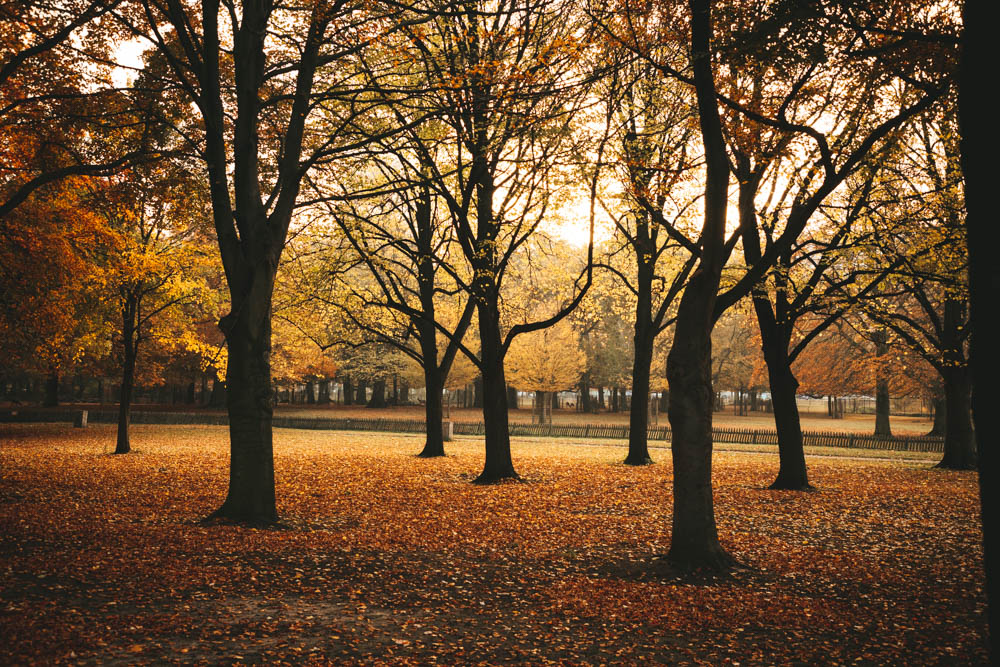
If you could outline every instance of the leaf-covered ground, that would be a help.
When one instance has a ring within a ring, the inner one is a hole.
[[[482,444],[474,439],[452,442],[447,459],[417,459],[418,437],[280,430],[275,433],[279,507],[286,529],[266,530],[198,523],[224,497],[228,459],[227,430],[216,427],[134,427],[132,456],[110,457],[111,428],[0,424],[0,664],[213,662],[561,663],[964,664],[985,662],[985,616],[975,475],[929,470],[925,464],[818,457],[809,460],[817,493],[767,492],[777,461],[773,455],[722,451],[715,458],[716,509],[723,542],[748,568],[724,578],[677,577],[658,558],[670,545],[670,465],[665,451],[655,467],[620,466],[621,448],[575,446],[564,440],[518,441],[514,463],[528,483],[483,487],[468,483],[481,468]]]

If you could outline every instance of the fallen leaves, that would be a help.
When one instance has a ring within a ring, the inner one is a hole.
[[[975,475],[869,461],[827,458],[809,461],[817,493],[768,492],[776,461],[770,454],[718,453],[715,468],[717,514],[724,545],[749,568],[717,579],[678,577],[658,557],[670,547],[670,463],[638,468],[617,464],[622,450],[549,440],[515,442],[515,462],[528,483],[483,487],[467,483],[481,465],[481,443],[474,439],[451,442],[446,459],[418,459],[419,437],[286,430],[275,432],[279,509],[287,531],[199,524],[220,501],[226,489],[227,430],[217,427],[134,426],[135,455],[107,456],[111,427],[75,429],[52,425],[0,425],[0,574],[0,663],[85,661],[164,662],[487,662],[855,663],[973,663],[985,661],[985,624]]]

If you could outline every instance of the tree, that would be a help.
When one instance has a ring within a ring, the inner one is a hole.
[[[605,24],[609,32],[639,53],[648,55],[664,75],[689,84],[696,90],[706,173],[702,234],[690,246],[697,248],[698,262],[681,296],[667,369],[670,386],[670,415],[675,476],[672,545],[667,559],[681,567],[727,568],[733,561],[718,543],[711,489],[711,332],[715,320],[751,290],[798,238],[821,203],[847,179],[891,132],[930,106],[947,88],[946,67],[892,56],[907,53],[910,41],[858,51],[851,48],[871,22],[885,20],[862,9],[837,3],[804,5],[779,3],[749,12],[739,3],[719,4],[728,30],[713,41],[711,0],[689,1],[691,34],[690,71],[684,58],[657,62],[649,52],[650,36],[671,35],[680,8],[659,6],[625,25]],[[768,239],[764,250],[740,276],[729,279],[720,295],[721,274],[739,238],[757,237],[756,188],[764,171],[794,140],[804,152],[816,154],[815,168],[796,195],[780,234]],[[896,112],[863,117],[859,127],[833,141],[818,127],[828,117],[812,114],[828,85],[851,86],[845,75],[869,70],[876,84],[848,103],[881,110],[901,78],[914,90]],[[777,80],[766,98],[753,99],[751,80],[740,79],[739,54],[748,48],[766,54]],[[738,176],[740,228],[728,238],[725,230],[731,151]],[[712,62],[717,53],[723,82],[733,82],[735,92],[717,87]],[[901,6],[894,19],[909,19],[911,15]],[[822,52],[802,47],[814,43],[822,44]],[[720,103],[726,110],[726,131],[719,110]]]
[[[617,275],[635,299],[629,442],[625,464],[642,465],[652,463],[648,450],[649,398],[654,342],[670,323],[667,316],[695,262],[695,254],[669,232],[682,224],[695,200],[683,187],[693,168],[687,155],[693,132],[689,97],[673,82],[665,81],[651,64],[626,52],[619,56],[627,60],[615,69],[608,84],[609,119],[613,118],[618,177],[623,187],[623,215],[612,215],[617,235],[629,253],[632,275],[619,271],[610,263],[603,266]]]
[[[579,336],[569,320],[563,320],[552,327],[520,336],[512,345],[507,356],[507,375],[517,387],[538,392],[539,423],[545,423],[547,399],[550,405],[553,393],[573,387],[579,380],[584,368],[585,358],[579,344]],[[551,412],[547,419],[551,422]]]
[[[867,303],[865,310],[869,318],[892,332],[936,370],[943,386],[945,423],[945,452],[939,467],[972,470],[976,464],[975,438],[971,420],[971,373],[968,362],[967,258],[957,125],[951,111],[947,109],[933,115],[925,114],[909,133],[905,149],[898,162],[893,214],[906,222],[898,223],[895,233],[882,236],[878,249],[885,264],[899,266],[880,300]]]
[[[579,163],[580,148],[573,143],[574,116],[587,103],[588,79],[579,64],[586,47],[574,1],[554,0],[525,5],[509,0],[484,6],[472,0],[464,0],[448,5],[433,0],[413,6],[410,11],[432,17],[426,24],[404,31],[406,39],[399,47],[413,67],[413,81],[405,88],[377,85],[378,92],[389,101],[399,127],[410,128],[408,111],[417,107],[440,119],[436,131],[424,133],[412,129],[406,133],[420,161],[412,166],[446,207],[460,253],[450,273],[475,305],[480,347],[474,359],[482,377],[486,453],[484,467],[476,483],[490,483],[518,477],[511,459],[504,357],[515,336],[554,325],[574,309],[590,286],[592,245],[570,295],[550,316],[538,321],[506,324],[501,308],[503,282],[511,260],[539,228],[556,201],[568,188],[561,165]]]
[[[342,85],[336,71],[339,63],[377,38],[383,27],[374,13],[344,0],[321,1],[304,6],[287,6],[264,2],[222,6],[218,0],[205,0],[198,7],[172,0],[162,3],[143,2],[148,23],[130,25],[136,34],[150,41],[169,63],[171,76],[166,83],[184,93],[205,122],[201,135],[186,137],[195,142],[207,169],[214,227],[231,300],[231,311],[219,321],[228,346],[227,389],[231,451],[229,486],[226,499],[211,517],[265,524],[276,522],[272,436],[273,397],[270,366],[272,297],[277,271],[305,174],[320,160],[333,160],[345,150],[338,137],[307,122],[334,110],[346,114],[345,123],[372,107],[353,90]],[[353,107],[343,97],[359,101]]]
[[[990,631],[991,660],[1000,659],[1000,578],[997,515],[997,480],[1000,476],[1000,454],[997,450],[996,387],[996,378],[1000,376],[1000,350],[996,344],[996,325],[990,325],[990,313],[1000,301],[1000,263],[996,263],[992,250],[1000,245],[1000,232],[991,219],[992,171],[989,167],[993,121],[986,86],[982,85],[982,69],[992,51],[993,36],[989,20],[989,3],[979,0],[965,0],[962,9],[961,65],[959,72],[959,95],[958,104],[961,157],[967,215],[965,222],[969,252],[970,323],[971,331],[970,362],[973,378],[972,410],[977,434],[986,582]]]
[[[107,104],[117,93],[108,75],[113,46],[120,33],[109,17],[121,0],[70,0],[54,3],[31,0],[16,0],[0,5],[0,178],[0,223],[36,191],[70,176],[108,175],[147,157],[141,145],[106,141],[125,125],[116,104]]]

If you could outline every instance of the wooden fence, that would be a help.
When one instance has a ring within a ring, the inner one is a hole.
[[[817,446],[915,452],[943,452],[943,439],[938,437],[912,436],[877,437],[869,434],[817,431],[803,431],[804,446]],[[275,416],[272,424],[278,428],[367,431],[405,433],[424,433],[425,421],[381,418],[318,418]],[[629,426],[619,424],[541,424],[509,423],[511,436],[550,437],[565,437],[587,439],[628,440]],[[171,412],[138,412],[132,412],[132,424],[177,424],[226,425],[229,419],[223,414]],[[714,442],[728,444],[777,445],[777,434],[773,430],[718,428],[712,430]],[[72,422],[78,410],[18,410],[0,412],[0,422]],[[480,436],[484,434],[484,424],[480,422],[455,422],[453,426],[455,435]],[[118,412],[110,410],[89,411],[88,420],[92,423],[116,423]],[[651,444],[670,441],[670,426],[648,428],[647,436]]]

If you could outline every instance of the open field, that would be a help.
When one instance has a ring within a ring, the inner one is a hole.
[[[664,450],[654,466],[635,469],[617,464],[623,450],[603,443],[582,447],[566,440],[515,440],[515,465],[528,483],[481,487],[469,484],[482,465],[482,443],[471,438],[448,443],[449,457],[430,461],[413,457],[422,443],[416,436],[277,430],[275,437],[279,506],[286,528],[269,530],[198,523],[225,495],[228,453],[225,427],[133,426],[134,455],[111,457],[112,426],[0,425],[0,664],[214,662],[375,662],[407,664],[493,662],[673,663],[980,664],[987,660],[978,502],[975,474],[932,470],[923,462],[810,456],[814,494],[764,491],[777,467],[772,453],[721,451],[715,455],[716,511],[724,545],[748,567],[724,578],[678,577],[657,557],[669,547],[670,465]]]
[[[351,418],[424,419],[424,408],[418,405],[371,409],[361,406],[348,406],[332,405],[324,407],[301,405],[278,404],[274,414],[321,418]],[[814,413],[802,412],[801,417],[802,429],[809,431],[828,431],[862,433],[872,433],[874,429],[874,415],[849,414],[837,419]],[[553,424],[629,424],[629,412],[579,413],[573,410],[561,409],[553,412]],[[774,429],[773,415],[757,411],[745,416],[736,416],[729,410],[714,413],[713,422],[716,427],[755,429]],[[927,434],[933,424],[929,418],[905,416],[891,416],[891,427],[894,434],[914,436]],[[172,405],[136,404],[133,409],[137,411],[158,410],[212,412],[213,410],[183,404]],[[453,421],[472,422],[482,421],[482,410],[470,408],[452,408],[451,413]],[[510,422],[531,423],[530,409],[510,410]],[[99,409],[98,404],[64,404],[61,408]],[[657,418],[651,415],[650,424],[668,425],[666,413],[660,413]],[[23,409],[27,407],[0,402],[0,409]],[[224,410],[213,411],[224,415]]]

